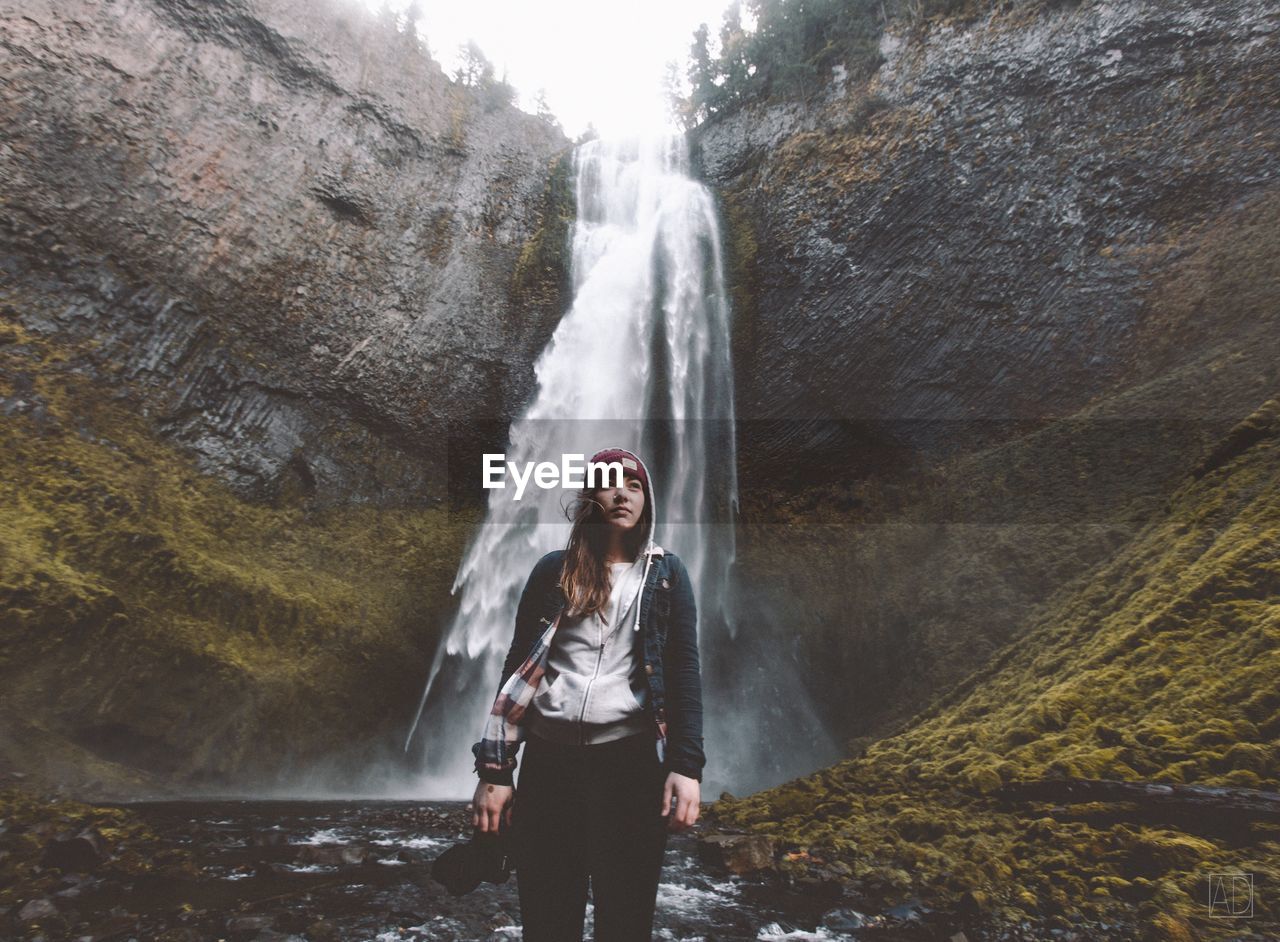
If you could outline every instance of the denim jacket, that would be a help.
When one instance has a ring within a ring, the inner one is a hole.
[[[697,615],[693,589],[686,569],[678,557],[655,546],[640,599],[639,630],[633,632],[639,668],[645,672],[649,691],[645,709],[653,722],[657,754],[665,769],[700,781],[704,764],[700,670],[696,627]],[[513,639],[503,665],[502,681],[490,716],[506,710],[508,724],[519,724],[523,710],[512,711],[507,693],[513,674],[522,670],[529,683],[536,686],[542,673],[529,667],[538,655],[537,645],[567,604],[559,580],[565,550],[557,550],[544,555],[533,568],[518,605]],[[512,785],[521,730],[507,725],[508,736],[486,735],[472,747],[479,777],[489,783]]]

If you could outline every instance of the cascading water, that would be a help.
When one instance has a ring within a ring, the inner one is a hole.
[[[588,141],[575,152],[577,212],[572,249],[573,303],[535,365],[537,391],[526,411],[510,428],[506,457],[523,468],[526,462],[559,461],[562,454],[590,455],[612,444],[638,451],[650,469],[655,487],[657,543],[682,557],[694,583],[703,666],[704,730],[709,763],[704,773],[704,797],[714,797],[719,787],[754,788],[779,780],[787,770],[779,736],[794,744],[797,731],[778,722],[810,722],[809,711],[783,709],[808,702],[794,690],[793,674],[767,662],[769,644],[736,644],[729,588],[734,552],[733,516],[737,500],[729,315],[715,207],[710,193],[690,176],[684,139],[676,136],[639,142]],[[497,688],[520,594],[533,564],[546,552],[566,546],[570,527],[564,508],[576,492],[530,486],[517,502],[510,486],[492,491],[486,521],[464,555],[453,588],[460,596],[459,611],[435,658],[406,747],[421,728],[423,769],[413,791],[435,797],[469,797],[475,785],[471,750]]]

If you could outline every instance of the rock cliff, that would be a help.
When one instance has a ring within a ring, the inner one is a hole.
[[[532,383],[532,362],[559,318],[571,208],[567,140],[550,125],[447,78],[413,35],[351,3],[127,1],[5,5],[0,229],[0,408],[5,414],[0,481],[0,763],[87,792],[329,786],[369,771],[399,750],[439,632],[452,613],[449,587],[473,519],[444,496],[464,494],[449,469],[473,466],[471,451],[495,444]],[[322,755],[336,762],[329,774],[305,778]]]
[[[1273,4],[1243,1],[971,3],[965,15],[888,26],[880,40],[880,63],[866,82],[833,79],[812,101],[761,100],[705,122],[691,133],[699,168],[721,198],[734,295],[736,388],[744,514],[739,546],[739,624],[774,633],[806,667],[801,676],[832,729],[859,743],[897,727],[1019,635],[1055,593],[1084,578],[1166,511],[1166,500],[1230,429],[1280,389],[1280,192],[1280,17]]]
[[[202,468],[224,477],[248,496],[273,497],[284,489],[332,501],[425,502],[448,492],[449,446],[468,456],[522,403],[532,381],[531,363],[560,315],[563,272],[558,257],[572,210],[566,183],[567,140],[549,124],[450,81],[415,38],[353,3],[126,1],[112,4],[35,2],[4,13],[6,141],[0,154],[7,213],[0,237],[7,282],[27,294],[14,308],[27,328],[95,341],[95,369],[118,392],[127,379],[161,435],[195,450]]]
[[[880,67],[867,83],[833,79],[815,100],[760,103],[712,119],[692,132],[702,174],[720,191],[735,270],[737,406],[743,429],[743,487],[816,479],[876,445],[935,455],[991,441],[1073,412],[1103,393],[1177,368],[1213,340],[1249,349],[1256,333],[1273,340],[1272,313],[1244,306],[1206,310],[1179,298],[1173,311],[1156,296],[1160,285],[1186,275],[1189,252],[1272,213],[1280,129],[1280,21],[1274,5],[1256,0],[978,4],[979,12],[909,27],[891,22],[880,40]],[[1208,403],[1196,414],[1240,418],[1260,400],[1252,388],[1235,401]],[[1173,400],[1159,414],[1187,416],[1187,404]],[[1231,273],[1210,268],[1194,291]]]
[[[765,101],[715,118],[694,131],[702,172],[719,190],[734,267],[737,383],[744,517],[739,533],[738,625],[774,633],[775,673],[792,658],[828,729],[846,735],[847,760],[754,795],[717,801],[709,820],[767,841],[788,881],[838,886],[858,913],[888,902],[952,913],[937,924],[973,937],[1062,934],[1093,938],[1226,938],[1239,932],[1207,907],[1214,872],[1272,875],[1276,829],[1261,813],[1231,814],[1233,788],[1274,791],[1280,778],[1276,684],[1276,397],[1280,387],[1280,13],[1271,2],[1081,2],[971,4],[967,14],[885,31],[879,67],[865,84],[834,80],[814,102]],[[1277,912],[1259,905],[1249,931],[1273,935]],[[1125,783],[1111,796],[1080,785],[1100,779]]]

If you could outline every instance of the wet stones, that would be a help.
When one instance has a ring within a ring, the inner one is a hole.
[[[744,835],[718,834],[700,838],[698,845],[699,858],[713,865],[722,867],[736,874],[741,874],[774,868],[774,851],[772,839],[762,835]]]
[[[266,830],[257,832],[250,837],[250,846],[259,847],[275,847],[288,845],[289,841],[287,833],[281,830]]]
[[[27,901],[17,912],[17,922],[29,930],[44,930],[55,934],[63,932],[69,927],[69,921],[51,900],[44,898]]]
[[[181,927],[167,930],[158,936],[156,942],[204,942],[204,936],[198,931],[194,929],[185,927]]]
[[[56,915],[58,911],[53,902],[47,899],[36,899],[28,902],[19,909],[18,916],[19,920],[26,922],[40,920]]]
[[[106,856],[105,845],[101,834],[95,828],[89,827],[72,836],[54,838],[45,845],[40,864],[45,867],[56,867],[64,872],[91,871],[100,866]]]
[[[267,915],[241,915],[229,918],[226,923],[226,931],[232,935],[251,933],[256,933],[261,930],[270,929],[274,924],[274,917]]]
[[[306,930],[307,937],[315,942],[338,942],[340,937],[338,928],[331,922],[321,919],[310,924]]]
[[[820,923],[822,927],[833,932],[846,933],[858,932],[872,923],[866,915],[848,907],[841,907],[829,911],[822,916]]]
[[[354,865],[361,864],[371,860],[368,848],[357,845],[307,845],[300,849],[295,859],[295,863],[328,866]]]

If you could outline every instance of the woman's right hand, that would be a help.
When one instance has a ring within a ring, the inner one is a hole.
[[[484,832],[498,833],[500,819],[504,819],[506,825],[510,826],[512,822],[515,792],[515,788],[511,786],[492,784],[481,781],[477,786],[471,805],[473,826]]]

